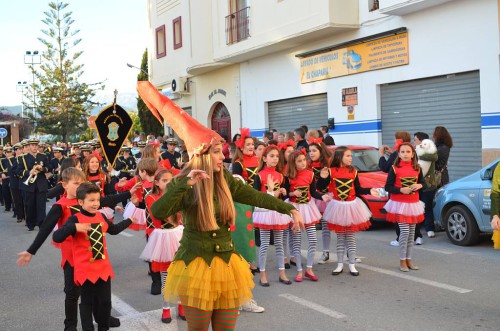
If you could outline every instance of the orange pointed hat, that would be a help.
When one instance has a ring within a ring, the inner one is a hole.
[[[212,130],[205,127],[167,97],[159,92],[149,81],[139,81],[137,84],[137,91],[144,102],[153,114],[161,123],[165,120],[168,124],[184,142],[190,158],[201,154],[205,152],[213,145],[221,143],[225,140],[219,134]]]

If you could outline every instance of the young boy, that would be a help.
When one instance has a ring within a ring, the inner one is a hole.
[[[126,229],[134,221],[127,219],[117,224],[111,223],[103,214],[98,211],[100,207],[100,189],[93,183],[82,183],[76,190],[76,197],[81,208],[79,212],[70,217],[64,225],[54,232],[53,239],[55,243],[64,243],[71,235],[74,267],[74,282],[81,290],[80,314],[83,331],[94,330],[92,315],[94,311],[99,331],[109,329],[109,321],[111,310],[111,279],[115,277],[107,254],[106,233],[115,235]]]
[[[64,170],[61,175],[62,185],[66,194],[53,205],[45,219],[35,239],[29,248],[25,251],[18,253],[19,258],[16,263],[20,266],[27,266],[47,238],[52,232],[55,226],[62,227],[69,217],[79,211],[80,207],[76,198],[76,191],[80,184],[86,181],[86,177],[82,171],[75,168],[71,167]],[[68,240],[58,245],[61,250],[61,267],[64,271],[65,312],[64,330],[77,331],[78,300],[80,293],[80,288],[74,284],[74,267],[71,237]],[[104,205],[115,204],[119,201],[126,200],[134,193],[136,188],[132,188],[131,190],[122,194],[108,196],[102,199],[101,203]],[[112,316],[111,325],[116,327],[120,325],[120,321]]]

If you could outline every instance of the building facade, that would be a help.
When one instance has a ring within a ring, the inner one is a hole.
[[[364,0],[354,1],[332,0],[214,0],[210,1],[178,0],[149,0],[151,34],[150,69],[153,83],[205,125],[228,135],[234,135],[239,127],[249,127],[256,137],[269,127],[288,132],[303,124],[315,129],[331,120],[334,124],[330,131],[337,144],[392,145],[395,130],[423,131],[431,135],[436,125],[446,126],[455,140],[448,166],[452,180],[468,174],[500,155],[500,65],[499,0]]]

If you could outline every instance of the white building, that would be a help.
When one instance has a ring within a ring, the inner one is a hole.
[[[500,97],[499,34],[500,0],[210,0],[148,0],[151,27],[150,70],[152,83],[173,98],[203,124],[230,136],[236,134],[239,127],[250,127],[254,136],[260,136],[268,127],[288,132],[303,124],[316,129],[333,117],[336,126],[330,131],[337,144],[392,145],[395,130],[423,131],[431,135],[436,124],[447,127],[454,140],[449,166],[451,179],[455,179],[476,170],[483,164],[500,155]]]

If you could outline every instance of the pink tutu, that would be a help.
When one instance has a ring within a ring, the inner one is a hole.
[[[307,227],[312,226],[318,223],[320,223],[319,222],[321,218],[321,214],[316,206],[316,205],[311,199],[308,203],[300,204],[299,204],[292,202],[288,202],[291,204],[299,211],[302,217],[305,226]]]
[[[323,215],[323,217],[328,223],[329,230],[337,232],[357,232],[368,229],[371,224],[370,222],[371,212],[361,199],[357,198],[351,201],[341,201],[333,199],[329,202]]]
[[[98,210],[98,211],[106,217],[109,221],[113,222],[115,211],[112,209],[108,207],[104,207]]]
[[[422,222],[424,220],[424,216],[425,204],[421,201],[410,203],[401,202],[395,201],[389,199],[384,208],[387,212],[386,216],[386,220],[390,222],[397,223],[403,223],[414,224]]]
[[[312,199],[316,205],[321,214],[323,214],[324,213],[326,208],[328,204],[329,203],[321,199],[317,199],[313,198]],[[329,192],[330,193],[326,193],[331,197],[333,197],[333,194]]]
[[[140,256],[141,259],[152,262],[169,262],[173,260],[179,246],[179,242],[182,238],[184,226],[180,225],[170,229],[154,229],[150,236],[144,249]]]
[[[275,230],[280,230],[287,229],[293,221],[291,217],[285,214],[282,214],[275,211],[268,210],[266,211],[257,211],[253,213],[253,222],[255,227],[260,229]]]
[[[128,228],[130,229],[138,231],[146,228],[146,220],[145,209],[141,209],[136,207],[132,202],[128,202],[125,208],[123,215],[123,219],[133,218],[138,222],[132,225]]]

